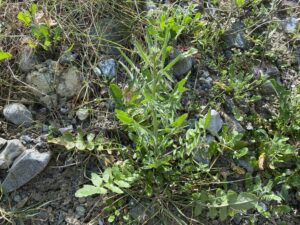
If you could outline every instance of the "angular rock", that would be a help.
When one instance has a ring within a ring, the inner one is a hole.
[[[89,111],[88,109],[82,108],[83,109],[79,109],[76,113],[77,118],[82,121],[86,120],[89,116]]]
[[[244,30],[244,25],[242,22],[238,21],[239,22],[236,22],[232,25],[231,29],[226,32],[224,37],[225,43],[227,48],[238,48],[245,49],[249,48],[250,44],[246,38],[245,39]]]
[[[67,69],[67,71],[61,73],[59,77],[59,79],[56,90],[58,95],[62,97],[68,98],[78,95],[81,88],[81,85],[80,74],[77,68],[75,67],[71,67]]]
[[[49,161],[51,156],[50,152],[41,153],[35,150],[30,149],[32,150],[27,150],[20,155],[15,161],[13,164],[13,166],[9,169],[8,174],[4,181],[3,180],[2,186],[3,190],[8,193],[14,191],[22,186],[28,182],[43,170],[47,165]]]
[[[14,103],[5,106],[3,112],[4,117],[9,121],[15,124],[16,125],[23,125],[27,126],[33,123],[33,118],[31,112],[22,104],[18,103]]]
[[[192,57],[187,57],[180,60],[174,65],[172,69],[173,73],[174,76],[178,79],[182,79],[184,75],[185,75],[192,69],[193,63]],[[172,53],[170,55],[170,61],[174,60],[180,53],[180,51],[176,49],[174,49]]]
[[[25,149],[23,145],[20,140],[14,139],[12,140],[10,140],[6,141],[6,146],[2,152],[0,154],[0,169],[7,169],[12,164],[14,159],[20,155],[21,153],[25,151]],[[2,144],[2,147],[0,142],[0,151],[3,146]],[[0,141],[1,142],[1,139]]]
[[[269,78],[274,78],[278,79],[280,76],[280,72],[278,68],[274,65],[267,63],[262,63],[262,64],[258,66],[254,66],[252,70],[253,70],[254,75],[258,76],[262,76],[263,75],[268,77]]]
[[[98,62],[97,66],[98,70],[96,69],[94,70],[96,74],[96,75],[101,76],[107,77],[108,78],[112,78],[116,77],[117,73],[117,64],[115,60],[113,59],[106,59],[108,60],[103,60],[99,62]]]
[[[271,81],[269,80],[268,80],[262,84],[260,88],[261,93],[265,95],[276,95],[276,91]]]
[[[214,136],[218,136],[218,133],[221,129],[223,125],[223,121],[219,113],[215,110],[211,110],[211,116],[209,124],[207,128],[208,131]]]

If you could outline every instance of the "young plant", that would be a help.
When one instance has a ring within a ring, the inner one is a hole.
[[[53,20],[50,19],[45,16],[43,12],[37,12],[37,6],[36,4],[32,4],[28,10],[23,11],[19,12],[17,18],[23,23],[25,27],[30,27],[31,33],[33,37],[33,38],[28,41],[29,46],[31,47],[35,47],[40,46],[45,50],[49,50],[51,46],[59,41],[61,37],[61,31],[59,27],[53,27],[56,25]]]

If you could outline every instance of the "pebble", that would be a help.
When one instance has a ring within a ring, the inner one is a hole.
[[[96,68],[94,68],[94,72],[95,72],[97,76],[103,76],[107,78],[112,78],[116,77],[117,73],[117,64],[115,60],[111,58],[112,59],[103,60],[99,62],[98,63]]]
[[[76,209],[76,215],[79,217],[83,217],[85,215],[86,211],[85,207],[84,207],[80,205],[81,206],[77,206]]]
[[[17,157],[25,151],[25,148],[19,139],[14,139],[12,140],[7,141],[7,144],[3,151],[0,154],[0,169],[5,169],[9,168],[9,167]]]
[[[220,114],[215,110],[211,110],[211,116],[209,124],[207,128],[208,131],[214,136],[218,136],[218,133],[221,129],[224,123],[222,119],[221,118]]]
[[[82,108],[83,109],[79,109],[76,113],[77,118],[82,121],[86,120],[89,116],[89,111],[88,109]]]

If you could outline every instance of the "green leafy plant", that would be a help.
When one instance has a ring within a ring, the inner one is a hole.
[[[19,12],[17,18],[23,23],[25,27],[30,27],[31,31],[31,33],[34,38],[29,40],[28,42],[29,46],[34,47],[41,46],[44,50],[48,50],[51,46],[59,41],[60,41],[61,35],[61,31],[59,27],[55,27],[53,28],[50,19],[48,22],[45,20],[41,21],[37,21],[36,18],[37,10],[37,6],[36,4],[32,4],[28,10],[23,11]]]
[[[6,59],[10,58],[13,56],[8,52],[0,51],[0,61]]]

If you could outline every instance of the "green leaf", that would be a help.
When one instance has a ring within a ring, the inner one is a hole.
[[[29,25],[31,21],[31,16],[29,11],[24,11],[26,12],[19,12],[17,16],[18,19],[23,22],[25,26],[29,26]]]
[[[245,4],[245,0],[235,0],[235,3],[238,8],[240,8]]]
[[[180,127],[185,121],[188,116],[188,114],[186,113],[182,115],[175,120],[171,125],[171,126],[176,127]]]
[[[104,186],[113,192],[119,194],[123,194],[124,192],[118,187],[110,183],[105,184]]]
[[[125,124],[132,125],[134,122],[133,118],[132,118],[128,115],[129,114],[121,110],[116,109],[115,112],[116,112],[116,116],[119,120]]]
[[[130,184],[124,181],[120,180],[114,180],[114,183],[118,185],[119,187],[124,188],[130,188]]]
[[[212,219],[216,218],[216,217],[218,214],[218,210],[216,208],[212,207],[210,208],[209,209],[208,216]]]
[[[29,9],[29,10],[31,14],[32,15],[36,14],[37,9],[37,5],[34,3],[32,4],[31,5]]]
[[[103,181],[101,177],[97,174],[96,173],[92,173],[91,176],[91,180],[94,186],[99,187],[102,185]]]
[[[226,207],[221,207],[219,210],[219,216],[221,221],[227,220],[226,219],[228,215],[228,208]]]
[[[113,99],[116,104],[117,108],[120,108],[122,106],[123,102],[123,96],[122,91],[119,87],[118,85],[114,84],[110,84],[110,88],[111,94]]]
[[[109,224],[110,223],[114,222],[115,218],[115,215],[110,215],[108,219]]]
[[[76,191],[75,196],[79,198],[83,197],[87,197],[95,194],[106,194],[107,192],[107,190],[103,188],[92,186],[94,185],[84,185],[82,188]]]
[[[7,59],[12,57],[12,55],[8,52],[0,51],[0,60],[2,60]]]
[[[203,128],[206,130],[208,128],[211,118],[211,109],[206,115],[205,117],[204,126]]]
[[[256,204],[258,200],[257,196],[254,194],[246,192],[243,192],[239,194],[236,200],[236,201],[231,204],[230,203],[231,208],[238,210],[246,210],[250,209],[254,207],[254,204]]]
[[[112,169],[111,168],[107,168],[107,170],[106,168],[102,176],[104,181],[107,183],[108,183],[112,176]]]

